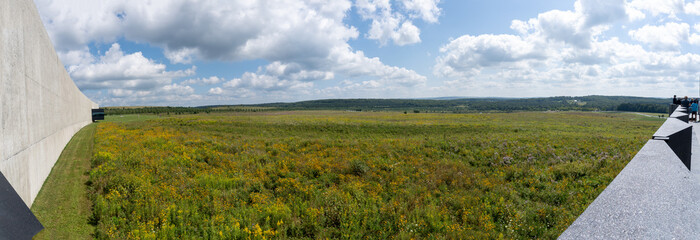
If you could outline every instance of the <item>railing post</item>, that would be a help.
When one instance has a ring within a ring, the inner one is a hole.
[[[692,133],[692,126],[688,124],[689,118],[686,108],[681,107],[677,107],[670,117],[656,132],[651,139],[665,141],[668,145],[688,169],[691,170]]]

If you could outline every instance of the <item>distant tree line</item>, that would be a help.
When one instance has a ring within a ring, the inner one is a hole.
[[[105,109],[105,115],[116,115],[139,114],[162,114],[166,115],[195,114],[206,113],[206,114],[218,112],[259,112],[272,110],[268,108],[250,107],[109,107]]]
[[[660,109],[666,109],[671,99],[619,96],[594,96],[572,97],[561,96],[563,97],[531,98],[471,98],[444,100],[416,99],[336,99],[318,100],[289,103],[275,103],[252,105],[247,106],[270,107],[291,110],[354,110],[373,111],[432,112],[443,112],[462,113],[492,111],[502,112],[525,111],[545,111],[549,110],[558,111],[637,111],[627,109],[638,109],[638,111],[666,112]],[[619,107],[623,104],[644,105],[644,108],[637,108]]]
[[[667,113],[668,111],[668,105],[650,104],[626,103],[621,103],[617,108],[618,111],[644,112],[657,113]]]
[[[407,113],[463,113],[480,112],[549,111],[626,111],[660,113],[666,112],[671,99],[618,96],[594,96],[572,97],[560,97],[534,98],[470,98],[445,100],[423,99],[333,99],[306,101],[287,103],[275,103],[244,105],[223,105],[192,107],[110,107],[105,110],[105,115],[142,114],[192,114],[222,112],[252,112],[294,110],[333,110],[356,111],[397,111]]]

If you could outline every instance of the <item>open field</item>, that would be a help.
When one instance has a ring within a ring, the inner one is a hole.
[[[661,124],[663,120],[633,114],[565,112],[540,112],[485,114],[420,114],[348,112],[305,112],[269,112],[201,115],[160,118],[145,121],[105,122],[98,124],[89,180],[90,196],[94,206],[91,220],[96,226],[96,237],[117,239],[194,238],[226,239],[231,238],[401,238],[556,238],[610,182]]]
[[[109,115],[105,116],[105,122],[128,122],[143,121],[158,118],[158,115],[150,114],[132,114],[130,115]]]

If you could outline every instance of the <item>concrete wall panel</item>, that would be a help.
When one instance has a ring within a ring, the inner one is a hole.
[[[32,0],[0,0],[0,133],[2,146],[0,150],[0,170],[12,185],[28,206],[30,206],[65,146],[74,134],[83,127],[91,122],[91,109],[99,106],[83,95],[70,78],[55,51]]]

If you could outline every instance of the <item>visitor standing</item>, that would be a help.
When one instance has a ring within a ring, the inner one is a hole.
[[[680,102],[678,98],[677,98],[675,94],[673,97],[672,103],[675,104],[680,104]]]
[[[691,106],[690,104],[691,112],[690,120],[694,122],[697,122],[697,120],[698,106],[697,99],[694,99],[692,102]]]
[[[685,108],[688,108],[690,105],[690,103],[687,96],[685,96],[681,102],[681,106]]]

